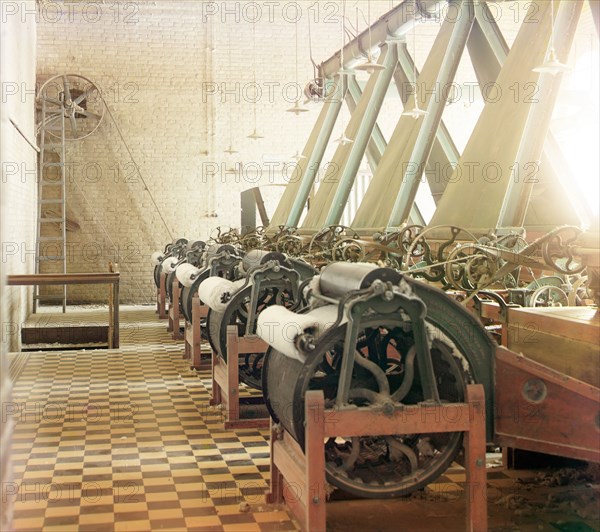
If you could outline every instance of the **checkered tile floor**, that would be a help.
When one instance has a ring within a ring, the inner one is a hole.
[[[224,431],[221,411],[208,406],[210,374],[191,371],[183,358],[183,343],[171,341],[166,332],[166,322],[157,320],[152,308],[122,309],[122,348],[115,351],[105,350],[31,353],[14,386],[12,411],[16,419],[12,452],[15,483],[7,492],[15,492],[14,525],[15,530],[223,530],[263,531],[296,529],[285,509],[264,506],[263,501],[269,474],[269,449],[266,431],[250,430]],[[251,511],[240,512],[242,502],[251,504]]]
[[[121,307],[121,349],[33,353],[15,357],[11,374],[16,376],[12,405],[4,412],[15,420],[13,451],[14,484],[4,488],[3,496],[14,497],[14,530],[56,530],[61,531],[147,530],[266,531],[298,529],[285,508],[264,505],[264,494],[269,476],[268,431],[250,430],[223,430],[221,411],[208,406],[211,382],[209,372],[193,372],[183,357],[183,341],[173,342],[166,331],[166,321],[159,321],[151,307]],[[463,501],[464,471],[454,466],[434,484],[411,500],[331,502],[328,511],[328,529],[342,531],[359,528],[373,530],[397,530],[397,523],[406,518],[404,530],[461,530],[443,522],[444,511],[462,523],[462,510],[443,506],[446,500]],[[536,473],[519,471],[489,471],[490,530],[557,530],[548,524],[558,516],[552,513],[546,520],[537,515],[533,527],[515,527],[512,512],[494,502],[515,493],[515,479]],[[378,526],[371,528],[365,520],[370,511]],[[409,512],[416,514],[411,526]],[[87,314],[80,321],[93,319]],[[86,310],[90,314],[104,310]],[[518,495],[528,495],[522,488]],[[439,523],[431,527],[424,523]]]

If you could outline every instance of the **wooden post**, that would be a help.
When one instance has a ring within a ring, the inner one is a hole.
[[[168,313],[169,319],[169,325],[168,329],[172,334],[172,339],[177,340],[181,339],[180,322],[180,293],[181,291],[178,279],[176,277],[173,279],[172,290],[172,300],[170,304]]]
[[[464,433],[466,481],[465,491],[466,501],[466,529],[470,532],[486,532],[488,527],[487,516],[487,493],[486,454],[485,403],[483,387],[479,385],[471,385],[467,387],[466,400],[469,404],[472,415],[469,430]]]
[[[201,323],[200,300],[197,295],[192,298],[192,325],[191,323],[192,331],[192,349],[191,354],[192,362],[191,366],[197,369],[202,368],[201,349]]]
[[[159,287],[157,297],[158,309],[159,319],[167,319],[166,306],[166,274],[160,274]]]
[[[117,350],[120,346],[119,315],[119,309],[120,303],[119,299],[120,295],[119,293],[120,289],[119,282],[118,279],[113,285],[113,294],[112,298],[113,302],[113,311],[112,334],[112,347]]]
[[[227,326],[227,379],[225,384],[227,391],[228,400],[226,406],[227,421],[238,421],[240,417],[239,390],[239,342],[237,326]]]
[[[270,438],[269,445],[270,443],[270,454],[271,458],[270,463],[270,484],[266,499],[267,504],[281,504],[285,502],[283,496],[283,476],[278,468],[274,459],[275,445],[282,433],[272,421],[271,425]]]
[[[305,408],[306,429],[305,433],[306,477],[307,500],[305,501],[306,521],[309,531],[326,531],[326,490],[324,442],[325,438],[325,419],[324,396],[322,392],[312,390],[306,393]]]
[[[108,338],[108,348],[113,350],[114,346],[114,340],[113,336],[114,330],[114,291],[113,289],[114,285],[107,287],[109,288],[108,295],[108,309],[109,313]],[[113,263],[109,261],[109,272],[114,273],[113,268]]]

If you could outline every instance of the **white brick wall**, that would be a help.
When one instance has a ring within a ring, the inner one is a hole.
[[[318,113],[318,105],[311,105],[311,112],[299,117],[286,113],[294,93],[291,87],[287,99],[282,87],[295,81],[295,10],[282,1],[270,14],[268,4],[257,2],[265,10],[256,25],[256,51],[253,47],[252,23],[244,19],[248,2],[217,2],[218,13],[203,20],[203,3],[187,1],[121,2],[119,16],[105,5],[92,13],[91,3],[82,2],[70,12],[65,5],[62,18],[55,22],[58,11],[41,14],[38,35],[38,82],[69,71],[94,79],[105,91],[105,97],[173,236],[205,239],[216,226],[239,226],[239,192],[255,185],[281,181],[282,167],[305,142]],[[75,165],[68,189],[68,212],[82,226],[78,232],[69,233],[70,271],[96,271],[106,269],[106,262],[116,259],[113,241],[120,253],[124,301],[149,302],[152,296],[150,253],[167,243],[169,235],[140,179],[134,172],[127,181],[130,159],[108,115],[97,134],[70,147],[67,158]],[[313,15],[313,55],[320,62],[338,47],[341,37],[339,23],[326,17],[339,14],[339,3],[330,2]],[[302,87],[313,75],[308,46],[308,2],[300,2],[304,14],[299,22],[299,79]],[[265,138],[256,142],[247,138],[254,128],[254,107],[243,95],[253,98],[254,64],[257,82],[264,91],[256,106],[258,128]],[[104,297],[104,291],[84,288],[69,291],[80,302]],[[245,180],[223,171],[241,162],[248,169]],[[390,1],[373,2],[373,17],[389,8]],[[254,162],[262,167],[262,179],[258,183],[249,167]],[[239,153],[231,156],[224,153],[231,140]],[[212,85],[233,93],[208,94]],[[264,163],[265,159],[279,161],[272,172]],[[100,180],[91,182],[96,170],[91,165],[102,170]],[[239,18],[234,14],[224,16],[225,11],[239,9]],[[269,198],[281,192],[271,189],[266,194]],[[115,166],[122,171],[115,183]]]
[[[1,264],[4,274],[33,273],[36,222],[36,152],[28,142],[35,143],[35,122],[34,118],[35,96],[33,90],[35,83],[35,72],[36,36],[35,17],[5,16],[3,11],[2,41],[0,63],[0,73],[2,96],[2,130],[1,139],[2,181],[1,186],[2,204],[2,251]],[[26,318],[31,307],[31,288],[6,288],[2,293],[2,345],[9,350],[19,350],[20,326]],[[19,9],[26,7],[35,11],[35,1],[19,2]]]

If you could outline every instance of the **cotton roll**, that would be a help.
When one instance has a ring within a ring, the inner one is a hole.
[[[175,270],[176,266],[179,261],[176,257],[170,257],[166,259],[165,259],[162,264],[162,272],[167,274],[171,273]]]
[[[199,297],[201,301],[213,310],[217,312],[224,312],[231,297],[236,291],[236,285],[230,281],[220,277],[214,276],[215,277],[210,277],[201,283],[198,290]]]
[[[190,264],[185,263],[178,266],[176,270],[176,276],[178,280],[183,286],[187,287],[191,287],[194,281],[194,278],[199,274],[201,270]]]
[[[317,338],[333,325],[337,319],[338,309],[337,305],[328,305],[317,308],[305,314],[298,314],[278,305],[274,305],[267,308],[260,313],[257,322],[257,334],[272,347],[288,357],[304,362],[307,355],[297,348],[295,341],[298,336],[311,330],[312,334]]]
[[[155,252],[151,255],[151,261],[152,265],[159,265],[163,258],[163,253],[159,251]]]

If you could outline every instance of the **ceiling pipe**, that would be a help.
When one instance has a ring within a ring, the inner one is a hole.
[[[443,6],[453,0],[405,0],[403,2],[379,18],[371,27],[371,32],[369,36],[369,28],[366,29],[346,45],[343,51],[344,63],[343,68],[351,68],[365,59],[369,51],[373,53],[380,45],[389,39],[396,39],[401,38],[413,28],[418,19],[439,18],[443,11]],[[319,76],[323,78],[330,78],[336,75],[341,67],[341,52],[340,50],[319,65]]]

